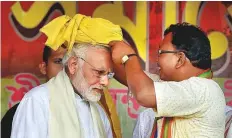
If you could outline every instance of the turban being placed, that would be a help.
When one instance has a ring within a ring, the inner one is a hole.
[[[68,51],[70,51],[75,43],[79,43],[84,42],[84,43],[99,44],[107,46],[110,41],[115,40],[119,40],[119,41],[123,40],[122,32],[120,26],[116,25],[109,21],[101,18],[92,18],[84,15],[78,14],[77,14],[72,18],[66,15],[61,16],[56,18],[50,22],[42,28],[41,27],[40,31],[47,35],[47,40],[45,44],[46,45],[50,47],[54,50],[57,50],[63,43],[68,49]]]

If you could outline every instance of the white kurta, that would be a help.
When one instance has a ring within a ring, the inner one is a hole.
[[[177,82],[156,82],[154,83],[156,95],[157,108],[157,112],[155,112],[156,117],[167,116],[174,117],[172,128],[172,138],[191,138],[195,137],[199,138],[201,137],[220,138],[224,137],[225,127],[225,110],[226,104],[224,94],[219,85],[215,81],[208,79],[196,77],[190,77],[192,78],[183,81]],[[163,118],[157,121],[158,127],[158,137],[160,137]]]
[[[155,113],[152,108],[149,108],[140,113],[137,119],[137,121],[135,127],[133,131],[133,138],[150,138],[150,136],[152,131],[155,118]]]
[[[137,119],[135,127],[133,133],[133,138],[149,138],[153,128],[155,117],[155,111],[154,113],[153,109],[149,108],[140,113]],[[226,106],[225,113],[226,113],[226,117],[229,118],[232,116],[232,109],[230,106]],[[226,138],[232,138],[232,124],[230,124],[230,127]],[[230,112],[231,114],[229,114]]]
[[[172,135],[177,138],[188,137],[214,137],[216,138],[224,136],[225,112],[224,110],[225,106],[225,99],[223,93],[218,85],[212,80],[205,79],[203,78],[193,77],[187,80],[180,82],[154,82],[155,87],[157,102],[158,112],[158,116],[180,116],[187,119],[180,119],[175,121],[173,126],[176,128],[176,133]],[[139,115],[133,134],[133,138],[145,138],[150,137],[152,130],[155,117],[156,113],[151,109],[147,109]],[[159,131],[161,129],[161,118],[158,122]],[[228,136],[232,138],[231,133],[229,129]],[[205,131],[200,131],[203,130],[203,126]]]
[[[231,121],[232,113],[232,107],[228,106],[226,106],[226,124],[229,125],[225,127],[229,127],[228,132],[226,136],[226,138],[232,138],[232,123],[227,123]]]
[[[45,83],[33,89],[26,94],[20,103],[14,116],[12,127],[11,138],[49,138],[48,126],[49,118],[49,92],[47,87]],[[76,109],[81,109],[81,111],[76,111],[78,112],[81,119],[80,121],[82,128],[84,128],[83,132],[86,138],[94,138],[95,136],[91,114],[90,109],[88,102],[87,102],[83,100],[77,95],[76,96]],[[97,104],[101,119],[102,119],[106,134],[106,137],[111,138],[113,137],[112,132],[111,126],[106,114],[105,113],[101,106]]]

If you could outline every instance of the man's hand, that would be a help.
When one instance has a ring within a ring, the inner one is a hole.
[[[135,98],[139,104],[146,107],[153,108],[157,109],[156,102],[156,97],[155,92],[154,83],[143,71],[138,58],[130,58],[130,61],[127,61],[126,65],[124,67],[121,63],[121,60],[123,56],[130,54],[135,54],[135,51],[126,43],[122,41],[113,41],[109,43],[112,51],[112,58],[114,63],[113,63],[115,74],[115,78],[120,82],[124,84],[129,87]]]
[[[123,41],[111,41],[109,44],[110,48],[111,46],[112,56],[113,62],[117,64],[121,64],[122,57],[129,54],[135,54],[135,52],[130,45],[129,45]]]

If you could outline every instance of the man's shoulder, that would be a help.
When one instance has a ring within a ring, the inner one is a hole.
[[[199,89],[203,90],[201,89],[206,88],[208,89],[204,89],[207,90],[212,94],[218,93],[223,94],[223,92],[221,88],[218,84],[219,83],[215,82],[213,79],[202,78],[198,77],[191,77],[189,80],[194,87],[194,85],[197,86],[197,85],[200,86],[195,88],[197,89]]]
[[[19,104],[18,102],[17,104],[10,108],[3,117],[1,123],[2,123],[6,121],[13,120],[13,117],[16,111]]]
[[[13,112],[14,113],[15,112],[17,108],[20,103],[18,103],[16,104],[7,111],[7,113],[9,113]]]
[[[33,88],[28,92],[27,91],[26,95],[23,97],[26,98],[41,99],[48,98],[48,89],[46,84],[46,83]]]
[[[209,79],[200,77],[192,77],[187,80],[188,81],[192,81],[190,82],[198,83],[206,85],[213,85],[218,86],[217,81],[216,83],[213,79]]]
[[[220,102],[218,101],[222,102],[218,99],[225,99],[224,96],[224,94],[221,88],[218,84],[217,82],[216,82],[212,79],[203,78],[199,77],[192,77],[182,83],[182,86],[188,86],[188,88],[186,89],[190,90],[195,93],[198,93],[199,96],[206,96],[208,100],[209,99],[213,100]],[[205,95],[206,93],[212,96],[207,96]],[[218,100],[215,100],[216,99]]]
[[[182,86],[193,86],[190,88],[195,87],[194,90],[200,89],[207,88],[205,87],[209,88],[210,91],[212,89],[217,90],[221,90],[220,86],[212,79],[203,78],[199,77],[191,77],[191,78],[177,82],[172,82],[174,81],[167,82],[169,83],[173,83],[180,84]]]

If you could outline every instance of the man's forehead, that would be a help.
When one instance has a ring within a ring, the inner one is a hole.
[[[52,50],[51,55],[52,57],[59,56],[64,56],[64,55],[67,51],[68,50],[62,47],[59,47],[56,51]]]
[[[110,56],[106,56],[102,53],[100,54],[93,56],[95,55],[88,55],[86,58],[86,60],[96,68],[99,70],[110,72],[112,72],[113,71],[112,66],[113,66],[112,64],[112,60],[110,60],[111,57]]]
[[[159,46],[159,50],[161,48],[169,48],[167,49],[172,48],[174,48],[172,42],[172,33],[168,33],[168,34],[164,36],[164,38],[161,42]]]
[[[100,48],[92,48],[94,49],[90,48],[92,49],[88,49],[86,56],[88,58],[91,60],[95,60],[96,61],[110,58],[110,54],[107,50]]]
[[[100,46],[102,47],[98,46],[91,46],[88,48],[88,52],[92,52],[98,54],[100,52],[104,52],[102,51],[106,52],[109,52],[106,47]]]
[[[110,72],[114,71],[113,70],[112,64],[110,61],[109,64],[105,62],[106,63],[102,62],[91,62],[92,65],[99,70]]]

